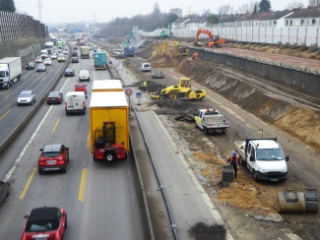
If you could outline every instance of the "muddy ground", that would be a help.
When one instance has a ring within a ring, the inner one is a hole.
[[[206,137],[198,138],[194,142],[194,136],[199,134],[199,129],[195,129],[190,121],[176,121],[177,117],[182,114],[193,114],[200,108],[208,107],[199,102],[190,102],[186,105],[184,101],[160,100],[155,102],[151,102],[149,107],[155,110],[161,117],[163,121],[175,125],[174,130],[170,130],[171,135],[179,141],[183,140],[184,147],[189,149],[185,153],[190,165],[213,201],[221,207],[220,211],[225,219],[236,218],[231,231],[235,231],[238,239],[263,239],[275,239],[279,236],[278,231],[283,232],[288,228],[303,239],[320,239],[318,232],[318,222],[314,221],[314,215],[307,220],[294,216],[284,216],[278,218],[276,201],[277,193],[286,189],[305,189],[304,184],[294,179],[288,179],[285,184],[268,185],[253,181],[248,174],[243,174],[240,168],[238,180],[227,187],[221,187],[222,166],[232,150],[232,142],[237,134],[231,130],[224,137],[224,142],[230,144],[221,144],[221,136]],[[152,43],[149,47],[137,51],[137,56],[143,58],[152,63],[153,68],[160,68],[171,73],[176,73],[177,78],[182,75],[190,77],[200,84],[218,93],[264,121],[281,129],[310,145],[314,149],[319,149],[320,139],[320,99],[302,92],[298,89],[290,89],[280,86],[265,79],[260,78],[260,84],[251,82],[250,78],[258,78],[248,73],[243,73],[235,76],[232,69],[227,69],[219,64],[200,60],[194,61],[187,57],[180,56],[176,47],[176,43],[169,43],[167,48],[163,48],[163,41]],[[128,67],[138,80],[148,80],[148,93],[153,92],[171,84],[167,78],[161,81],[152,79],[139,71],[140,60],[128,59]],[[250,225],[260,221],[260,230],[266,234],[255,235]],[[246,224],[241,224],[245,217]],[[273,233],[267,230],[272,229]]]

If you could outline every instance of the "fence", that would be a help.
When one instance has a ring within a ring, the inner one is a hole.
[[[38,21],[29,16],[10,12],[6,12],[0,11],[0,42],[5,42],[19,39],[32,37],[37,38],[48,38],[48,30],[46,26]]]
[[[320,46],[320,27],[286,27],[278,28],[274,27],[270,28],[266,27],[254,28],[232,27],[234,28],[205,28],[211,31],[215,35],[219,35],[223,38],[234,41],[241,41],[248,42],[263,43],[276,44],[280,42],[284,44],[288,43],[291,45],[304,45],[308,46],[315,45]],[[197,29],[189,28],[181,28],[179,29],[172,29],[173,34],[175,37],[188,38],[194,39],[196,35]],[[209,36],[203,34],[199,37],[204,39]]]

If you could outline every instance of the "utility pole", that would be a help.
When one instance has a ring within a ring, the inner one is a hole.
[[[38,16],[40,23],[42,20],[42,13],[41,9],[43,5],[42,2],[42,0],[37,0],[38,12]]]

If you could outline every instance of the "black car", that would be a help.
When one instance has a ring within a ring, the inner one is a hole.
[[[1,204],[10,193],[10,183],[9,181],[1,180],[0,183],[0,202]]]
[[[35,63],[33,62],[28,62],[25,67],[26,70],[31,70],[35,69]]]
[[[51,91],[48,96],[47,99],[47,103],[48,105],[53,104],[61,104],[63,101],[63,93],[62,93],[59,91]]]
[[[41,63],[40,65],[39,63],[36,69],[37,72],[45,72],[46,70],[46,66],[45,65]]]
[[[75,76],[75,73],[73,69],[66,69],[64,75],[64,76],[69,77],[71,76]]]
[[[71,59],[71,63],[79,63],[79,58],[77,57],[72,57]]]
[[[75,51],[73,51],[71,55],[73,56],[71,57],[77,57],[78,55],[79,54]]]

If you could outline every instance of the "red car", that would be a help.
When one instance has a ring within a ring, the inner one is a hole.
[[[85,93],[86,95],[87,93],[87,84],[81,83],[77,83],[76,85],[75,83],[74,90],[75,91],[80,91]]]
[[[45,171],[53,171],[60,170],[64,173],[66,173],[67,169],[67,165],[69,161],[69,148],[62,144],[53,144],[49,145],[46,145],[44,148],[40,149],[41,153],[41,154],[38,161],[38,170],[39,174],[41,174]]]
[[[22,240],[30,240],[39,239],[54,240],[63,239],[64,234],[67,227],[67,215],[66,211],[62,208],[52,207],[39,207],[41,208],[36,208],[31,211],[30,215],[26,215],[25,217],[27,220],[21,239]]]

